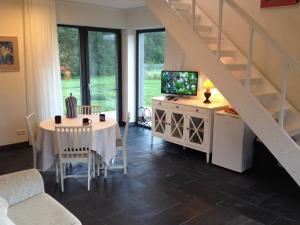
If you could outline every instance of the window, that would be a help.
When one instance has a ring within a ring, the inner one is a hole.
[[[151,99],[161,95],[161,72],[164,68],[164,57],[165,35],[165,29],[156,29],[154,30],[143,30],[137,31],[137,57],[138,61],[137,68],[137,94],[138,92],[137,103],[138,109],[141,107],[147,108],[151,108]],[[137,111],[140,113],[140,110]]]
[[[58,26],[58,37],[60,57],[63,99],[64,101],[71,93],[78,99],[78,104],[89,105],[100,105],[103,112],[117,118],[121,113],[121,78],[120,41],[121,35],[120,30],[93,28],[85,27]]]

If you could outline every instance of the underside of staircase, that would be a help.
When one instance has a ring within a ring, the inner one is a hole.
[[[192,14],[192,6],[183,0],[173,0],[171,5],[165,0],[146,0],[147,5],[153,12],[184,51],[188,61],[200,67],[223,95],[235,108],[248,125],[268,148],[295,181],[300,185],[300,114],[290,103],[286,102],[285,105],[284,130],[278,124],[280,109],[280,101],[281,95],[254,65],[251,66],[250,91],[245,88],[247,65],[247,59],[235,45],[223,33],[221,43],[220,60],[216,57],[217,51],[217,27],[199,7],[196,8],[194,20],[194,30],[191,24],[193,23]]]

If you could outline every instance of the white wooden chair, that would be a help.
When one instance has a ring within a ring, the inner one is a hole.
[[[99,115],[101,112],[101,107],[98,105],[78,105],[77,108],[77,114],[88,115]]]
[[[56,126],[55,128],[59,152],[60,175],[61,179],[61,188],[64,193],[64,179],[71,177],[88,177],[88,192],[90,189],[90,182],[92,171],[91,165],[93,156],[91,152],[92,134],[92,126],[67,127],[60,126]],[[77,162],[87,163],[88,167],[88,175],[79,175],[75,174],[69,175],[66,174],[66,165],[73,163],[79,163]]]
[[[104,163],[104,177],[107,178],[107,171],[108,169],[112,170],[117,169],[123,169],[126,176],[127,172],[127,152],[126,145],[128,133],[128,129],[130,120],[130,112],[129,112],[127,117],[126,124],[124,129],[123,136],[116,140],[116,144],[117,150],[121,150],[122,152],[122,159],[123,165],[114,165],[114,159],[111,161],[113,161],[112,165],[105,165]],[[119,126],[118,129],[120,129]]]
[[[28,132],[29,141],[32,146],[33,152],[33,167],[36,168],[37,168],[37,151],[38,151],[36,147],[36,142],[38,127],[37,119],[36,118],[35,113],[31,113],[30,115],[26,116],[27,134]]]

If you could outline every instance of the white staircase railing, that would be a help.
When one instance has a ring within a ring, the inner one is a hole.
[[[259,34],[265,41],[281,55],[284,61],[284,66],[282,72],[282,76],[280,105],[280,110],[278,123],[281,128],[284,129],[285,110],[286,98],[287,94],[288,76],[290,65],[295,67],[300,73],[300,65],[291,57],[277,44],[263,27],[259,24],[243,9],[235,2],[232,0],[219,0],[219,10],[218,21],[217,28],[218,26],[217,47],[217,58],[220,60],[221,53],[222,37],[223,13],[224,9],[224,2],[235,11],[240,16],[247,22],[249,26],[248,43],[247,62],[246,79],[244,84],[246,89],[250,92],[251,69],[253,60],[252,56],[253,50],[253,38],[255,33]],[[195,30],[195,18],[196,14],[197,0],[192,0],[192,12],[193,30]],[[171,3],[171,1],[168,2]]]
[[[297,63],[291,58],[270,38],[271,46],[276,46],[285,58],[286,63],[284,67],[280,110],[281,120],[279,125],[270,114],[249,91],[238,82],[232,75],[231,71],[220,60],[216,60],[216,57],[197,33],[193,32],[198,25],[196,22],[196,11],[197,1],[192,4],[192,18],[188,18],[192,20],[192,26],[172,7],[169,6],[170,0],[145,0],[148,6],[160,20],[178,44],[185,50],[187,59],[193,64],[199,65],[215,84],[222,94],[231,102],[251,128],[264,143],[287,171],[300,186],[300,148],[283,128],[284,116],[284,108],[281,102],[285,102],[287,90],[288,72],[289,66],[292,65],[299,67]],[[249,37],[248,56],[251,60],[248,60],[247,73],[248,80],[245,84],[250,87],[252,57],[253,41],[253,36],[254,32],[262,33],[268,38],[268,34],[246,13],[246,21],[251,21],[249,31]],[[232,0],[222,0],[220,5],[224,3],[233,4]],[[189,0],[172,0],[177,3],[182,1],[186,2]],[[220,26],[219,36],[222,40],[222,31]],[[222,54],[220,43],[218,57]],[[224,7],[220,7],[221,14]],[[220,19],[219,24],[222,24],[222,19]]]

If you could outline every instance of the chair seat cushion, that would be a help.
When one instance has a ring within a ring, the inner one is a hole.
[[[17,225],[81,225],[80,221],[72,214],[59,203],[46,193],[42,193],[31,198],[25,201],[19,203],[8,208],[8,217]]]

